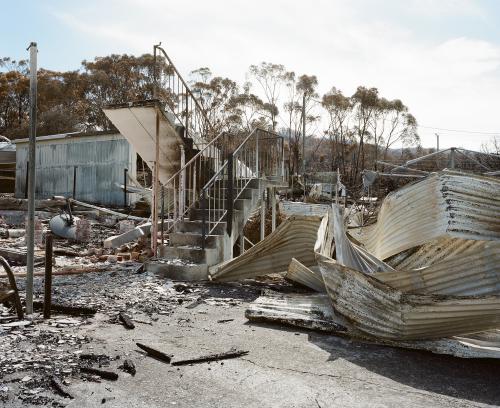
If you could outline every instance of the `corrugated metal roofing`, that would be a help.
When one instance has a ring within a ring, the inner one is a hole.
[[[276,230],[243,254],[229,261],[210,268],[210,274],[213,280],[227,281],[244,279],[272,273],[285,272],[293,256],[306,266],[315,264],[314,245],[316,241],[317,233],[321,218],[295,215],[285,220]]]
[[[318,255],[319,266],[329,295],[335,310],[340,313],[359,330],[372,337],[393,340],[405,340],[432,339],[469,334],[498,328],[500,324],[500,296],[452,296],[404,293],[385,284],[366,274],[341,265],[332,259]]]
[[[357,240],[363,243],[367,250],[379,259],[385,259],[407,249],[422,245],[432,240],[446,237],[477,240],[500,240],[500,180],[494,178],[454,172],[446,171],[435,173],[424,179],[406,186],[388,195],[382,204],[376,224],[350,232]]]
[[[326,290],[321,273],[316,265],[309,268],[298,261],[293,257],[288,268],[287,275],[286,273],[285,278],[298,283],[314,290],[318,292],[326,292]]]
[[[374,277],[391,286],[405,292],[432,293],[450,295],[469,295],[474,296],[495,294],[500,296],[500,243],[488,241],[474,241],[478,244],[467,250],[448,258],[444,261],[438,262],[424,268],[415,270],[375,273]]]

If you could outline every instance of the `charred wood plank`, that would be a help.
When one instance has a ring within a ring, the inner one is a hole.
[[[50,383],[51,385],[58,394],[65,398],[74,399],[74,398],[66,389],[66,388],[56,377],[52,376],[50,379]]]
[[[164,362],[169,363],[171,362],[171,356],[167,354],[155,349],[140,343],[136,343],[137,347],[138,347],[146,352],[147,354]]]
[[[120,312],[118,316],[119,318],[119,320],[124,326],[125,327],[130,330],[135,328],[135,325],[127,314]]]
[[[99,369],[88,367],[80,367],[80,371],[84,373],[95,375],[96,375],[104,379],[115,381],[118,379],[118,374],[114,372],[110,371],[107,371]]]
[[[98,310],[81,306],[73,306],[57,304],[51,304],[51,311],[56,313],[60,313],[69,315],[80,316],[93,316]],[[33,304],[34,309],[38,311],[43,310],[43,302],[39,301],[34,301]]]
[[[195,358],[191,359],[180,360],[172,362],[172,365],[175,366],[187,365],[197,363],[201,363],[220,360],[236,358],[246,355],[250,352],[249,351],[237,350],[231,350],[226,352],[208,355]]]

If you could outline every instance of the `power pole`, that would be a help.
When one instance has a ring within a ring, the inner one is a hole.
[[[302,114],[302,130],[303,136],[302,157],[302,162],[303,160],[302,167],[302,171],[304,179],[305,179],[306,168],[305,151],[306,126],[306,108],[305,103],[306,105],[306,100],[305,91],[303,95]]]
[[[304,190],[304,194],[303,201],[306,202],[306,167],[305,150],[306,128],[306,99],[305,90],[303,95],[302,114],[302,130],[303,136],[302,157],[302,162],[303,160],[302,169]]]
[[[158,241],[158,213],[159,177],[159,143],[160,121],[160,113],[159,111],[160,107],[158,103],[155,109],[155,159],[153,167],[152,178],[153,183],[152,190],[152,202],[151,215],[152,219],[151,234],[151,248],[154,257],[158,256],[157,239]],[[157,49],[162,44],[154,45],[154,65],[153,70],[154,80],[153,97],[155,100],[158,96],[158,82],[157,59]]]
[[[28,48],[30,52],[30,117],[29,140],[29,151],[28,155],[29,159],[28,196],[28,209],[27,232],[27,269],[26,292],[26,312],[28,315],[33,313],[33,285],[34,263],[34,230],[35,208],[35,187],[36,147],[37,104],[37,43],[32,41]]]
[[[436,152],[437,151],[438,153],[439,149],[439,134],[435,133],[437,144]]]

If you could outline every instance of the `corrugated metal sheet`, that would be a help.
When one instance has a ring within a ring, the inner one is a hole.
[[[279,208],[281,213],[288,217],[295,215],[311,216],[322,217],[329,211],[330,205],[326,204],[314,204],[298,202],[290,201],[281,201],[279,204]]]
[[[285,278],[298,283],[314,290],[318,292],[327,292],[320,272],[318,266],[313,266],[309,268],[304,265],[298,261],[293,257],[288,268],[287,275],[286,273]]]
[[[382,204],[376,224],[356,230],[351,233],[357,240],[363,243],[367,250],[379,259],[385,259],[407,249],[422,245],[432,240],[446,237],[477,240],[500,240],[500,180],[476,175],[445,171],[435,173],[424,179],[406,186],[388,195]]]
[[[37,143],[36,184],[36,198],[49,198],[55,195],[71,196],[73,188],[73,170],[76,165],[76,200],[97,203],[103,205],[123,205],[123,192],[118,185],[123,182],[125,167],[135,176],[136,169],[136,154],[127,141],[119,134],[71,138],[62,138],[45,140]],[[24,197],[26,177],[26,167],[28,148],[28,143],[17,143],[16,175],[16,197]],[[128,200],[134,200],[133,196]]]
[[[500,243],[488,241],[474,241],[478,244],[467,250],[445,260],[417,270],[376,273],[372,276],[387,284],[404,292],[432,293],[450,295],[489,295],[493,294],[500,295]]]
[[[342,335],[347,335],[352,338],[369,341],[375,344],[429,351],[434,353],[451,355],[462,358],[500,358],[500,330],[487,331],[470,335],[466,337],[456,337],[433,340],[397,341],[368,338],[334,311],[326,296],[320,294],[310,295],[288,294],[267,294],[260,297],[250,305],[246,312],[246,317],[252,321],[281,324],[315,330],[320,330]]]
[[[500,296],[452,296],[417,294],[408,294],[389,286],[366,274],[341,265],[332,259],[318,255],[318,261],[323,278],[334,309],[350,321],[354,327],[371,337],[392,340],[406,340],[429,339],[461,335],[499,328],[500,324]]]
[[[306,266],[315,264],[314,245],[316,241],[317,233],[321,218],[295,215],[287,219],[273,232],[242,255],[229,261],[210,268],[211,279],[223,281],[239,280],[272,273],[285,272],[293,256]]]
[[[245,313],[246,318],[252,321],[263,322],[269,322],[294,326],[316,330],[337,333],[347,331],[345,327],[334,321],[334,312],[327,295],[323,294],[287,294],[285,295],[276,293],[260,297],[250,304]]]
[[[344,218],[341,213],[341,208],[337,205],[332,206],[331,219],[331,224],[333,224],[333,232],[335,248],[335,257],[340,264],[368,274],[376,272],[394,272],[394,269],[365,250],[350,241],[346,234],[344,224]],[[322,255],[331,256],[327,253],[322,253]]]
[[[407,270],[424,268],[439,262],[441,262],[461,254],[479,249],[484,245],[484,241],[476,240],[470,240],[446,237],[432,240],[423,245],[406,250],[387,259],[386,262],[395,269],[402,270]]]

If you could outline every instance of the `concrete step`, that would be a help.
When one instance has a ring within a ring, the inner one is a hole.
[[[175,232],[186,233],[195,233],[201,235],[202,233],[202,222],[199,220],[193,220],[191,221],[183,221],[176,224],[175,228]],[[226,222],[220,222],[211,233],[211,235],[223,235],[226,227]],[[206,233],[208,234],[208,222],[207,225],[207,229]]]
[[[198,264],[206,264],[210,266],[214,265],[220,262],[219,249],[215,248],[208,248],[202,249],[201,247],[189,246],[167,246],[160,249],[161,257],[169,260],[182,259]]]
[[[159,259],[145,263],[145,270],[157,274],[162,277],[176,280],[191,281],[208,280],[208,264],[196,264],[190,261],[181,259],[169,260]]]
[[[170,241],[173,246],[193,246],[202,247],[202,238],[201,234],[195,233],[190,233],[174,232],[169,234]],[[205,248],[216,248],[219,243],[222,239],[222,235],[210,235],[206,237],[205,244]]]

